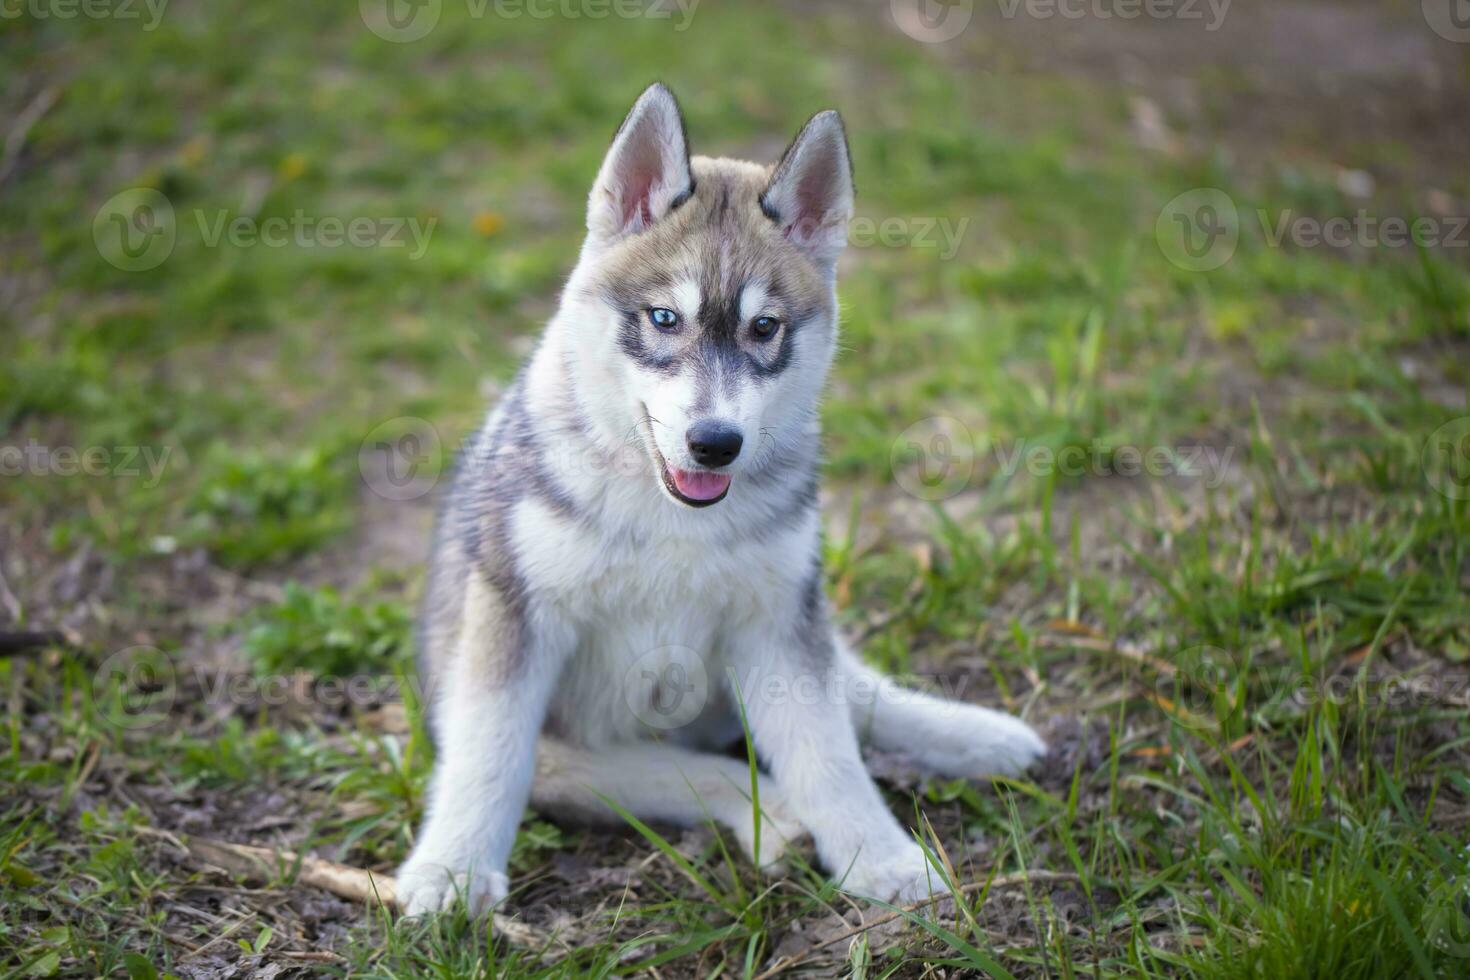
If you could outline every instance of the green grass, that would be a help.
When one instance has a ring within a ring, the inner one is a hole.
[[[0,660],[6,719],[0,760],[0,976],[183,975],[200,968],[291,966],[370,976],[758,975],[832,931],[846,901],[797,855],[788,878],[763,876],[717,835],[639,826],[589,832],[528,814],[513,861],[516,909],[545,937],[527,949],[457,915],[417,925],[360,909],[293,880],[237,883],[181,858],[177,841],[192,834],[303,850],[389,872],[410,848],[432,756],[411,671],[410,617],[423,570],[392,553],[395,530],[417,541],[425,500],[384,501],[363,461],[377,440],[434,425],[436,468],[512,375],[548,313],[578,245],[586,190],[614,124],[648,80],[662,77],[681,95],[696,152],[774,153],[813,109],[837,104],[850,128],[862,218],[904,219],[909,239],[855,244],[844,267],[842,348],[827,404],[830,590],[841,621],[875,663],[961,697],[1020,711],[1049,729],[1058,754],[1035,778],[987,785],[931,781],[890,794],[956,892],[954,904],[807,954],[816,975],[923,976],[942,968],[1001,976],[1438,977],[1470,970],[1470,527],[1462,458],[1430,455],[1431,433],[1470,414],[1470,270],[1455,249],[1329,250],[1270,246],[1256,214],[1351,215],[1336,167],[1401,156],[1402,147],[1250,144],[1156,153],[1134,144],[1125,94],[1094,79],[1017,70],[983,29],[937,51],[893,31],[883,9],[701,4],[686,32],[659,20],[479,19],[446,0],[438,28],[418,43],[388,43],[365,28],[354,5],[172,4],[155,30],[110,20],[9,18],[0,39],[0,103],[13,118],[49,84],[60,97],[34,124],[0,196],[0,447],[103,450],[86,468],[52,457],[0,478],[0,623],[73,629],[78,645]],[[1233,259],[1209,273],[1171,265],[1154,237],[1161,207],[1203,185],[1227,191],[1245,228]],[[94,243],[94,217],[118,191],[155,188],[173,207],[173,249],[156,269],[117,269]],[[429,231],[423,249],[213,238],[221,219],[290,220],[394,219]],[[960,493],[906,493],[917,466],[939,451]],[[1382,180],[1370,208],[1411,218],[1418,188]],[[1128,476],[1130,449],[1165,448],[1166,471]],[[1228,96],[1231,76],[1201,73],[1203,101]],[[1435,186],[1465,200],[1466,175],[1447,166]],[[940,249],[911,239],[930,219],[951,234]],[[1216,452],[1193,477],[1175,471],[1192,447]],[[367,689],[333,698],[335,678],[368,676]],[[1042,465],[1071,452],[1080,469]]]
[[[282,602],[261,612],[260,622],[243,636],[243,651],[261,674],[268,676],[297,669],[323,676],[348,676],[358,672],[407,666],[411,644],[411,616],[401,603],[387,602],[354,603],[346,600],[331,586],[312,591],[294,583],[288,583]]]

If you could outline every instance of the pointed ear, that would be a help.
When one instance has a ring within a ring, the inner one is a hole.
[[[683,118],[673,94],[659,82],[643,91],[616,133],[590,194],[587,221],[592,236],[608,241],[649,228],[691,194],[693,185]]]
[[[812,117],[802,128],[777,165],[760,200],[762,208],[782,229],[786,237],[804,251],[819,267],[831,268],[846,245],[849,221],[852,215],[854,188],[844,127],[837,111],[827,110]]]

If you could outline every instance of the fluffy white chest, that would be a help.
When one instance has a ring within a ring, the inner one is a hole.
[[[578,643],[553,697],[549,723],[561,735],[583,743],[632,740],[654,734],[690,743],[717,741],[731,734],[722,638],[746,625],[776,592],[800,587],[800,569],[810,568],[810,552],[793,537],[717,547],[697,537],[663,533],[598,534],[531,499],[520,504],[514,522],[518,570],[538,604],[574,627]]]

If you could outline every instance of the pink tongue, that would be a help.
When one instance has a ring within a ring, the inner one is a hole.
[[[685,471],[669,466],[670,474],[679,492],[689,499],[701,501],[711,500],[720,496],[729,486],[731,479],[730,475],[701,471]]]

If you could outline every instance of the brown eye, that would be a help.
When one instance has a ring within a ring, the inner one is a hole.
[[[779,329],[780,321],[775,317],[764,315],[754,319],[751,324],[752,332],[756,339],[763,341],[771,339]]]

